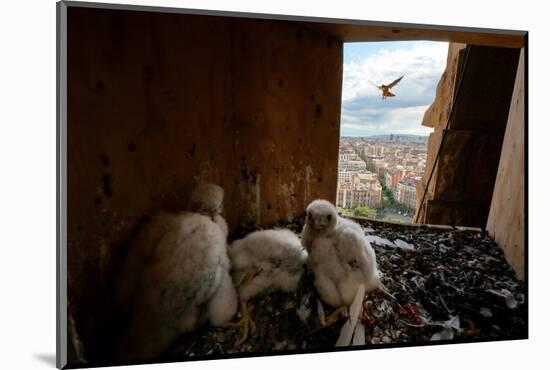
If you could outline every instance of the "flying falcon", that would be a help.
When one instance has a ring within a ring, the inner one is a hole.
[[[389,84],[385,85],[383,84],[379,86],[375,84],[371,81],[369,81],[373,86],[381,90],[382,90],[382,99],[384,99],[387,97],[393,97],[396,95],[392,93],[389,90],[399,83],[404,76],[405,75],[403,75]]]

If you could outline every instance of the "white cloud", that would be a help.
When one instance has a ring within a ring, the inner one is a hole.
[[[370,135],[392,133],[406,133],[424,135],[429,133],[431,129],[421,126],[420,122],[425,111],[434,98],[437,84],[445,67],[448,47],[448,43],[422,42],[411,42],[402,47],[391,49],[386,47],[382,47],[372,54],[361,60],[344,63],[342,121],[342,135]],[[382,100],[380,91],[372,86],[369,80],[377,84],[389,83],[402,75],[406,75],[402,81],[391,90],[397,97]]]
[[[382,116],[383,123],[374,122],[370,124],[354,123],[346,122],[342,123],[342,128],[347,130],[345,131],[353,131],[357,135],[373,135],[393,133],[420,135],[428,135],[433,129],[429,127],[422,126],[418,120],[419,116],[421,118],[428,107],[429,106],[412,106],[414,107],[397,108],[393,109]]]

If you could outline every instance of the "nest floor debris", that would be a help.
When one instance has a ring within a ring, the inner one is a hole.
[[[367,346],[374,347],[381,344],[400,343],[424,343],[437,340],[487,340],[520,339],[527,337],[527,309],[524,283],[518,280],[504,258],[502,251],[489,236],[468,230],[444,230],[426,227],[411,227],[361,220],[360,222],[376,253],[383,283],[389,294],[378,291],[366,295],[363,304],[363,313],[360,319],[365,328],[365,341]],[[334,347],[345,319],[331,326],[323,327],[317,304],[318,297],[312,283],[312,276],[306,273],[297,292],[289,293],[276,292],[253,299],[249,303],[258,329],[238,349],[233,346],[239,336],[236,329],[204,327],[196,332],[182,335],[169,356],[180,359],[194,356],[216,355],[236,353],[262,353],[286,350],[324,350]],[[303,219],[275,226],[288,228],[300,234]],[[237,239],[258,228],[244,226],[231,236]],[[327,317],[333,309],[323,303],[323,312]]]

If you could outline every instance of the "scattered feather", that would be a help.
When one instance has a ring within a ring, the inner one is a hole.
[[[371,243],[380,244],[378,245],[393,247],[391,248],[395,248],[395,244],[390,241],[390,240],[374,235],[366,235],[366,239]]]
[[[349,346],[351,343],[354,331],[356,326],[358,322],[363,309],[363,300],[365,296],[365,286],[362,282],[358,288],[356,292],[355,296],[349,309],[349,317],[344,325],[341,330],[340,335],[336,343],[336,346]]]
[[[354,332],[354,328],[353,328],[350,320],[346,320],[346,321],[342,328],[340,332],[340,335],[335,345],[337,347],[345,346],[349,346],[352,340],[352,337]]]
[[[396,301],[397,301],[397,298],[387,290],[387,289],[382,283],[379,287],[380,292],[381,291],[389,297]]]
[[[511,309],[515,309],[517,307],[518,303],[513,294],[509,291],[505,289],[504,288],[503,292],[505,295],[505,300],[507,307]]]
[[[355,328],[353,338],[352,345],[365,345],[365,329],[364,325],[360,322],[358,322]]]
[[[486,307],[481,307],[479,311],[482,316],[488,318],[494,317],[493,316],[492,311],[488,308]]]
[[[433,334],[430,341],[446,340],[450,340],[454,338],[454,333],[452,329],[448,328],[445,328],[439,332]]]
[[[444,324],[445,327],[454,329],[458,331],[462,330],[461,329],[459,316],[452,316],[449,320],[445,321]]]
[[[353,327],[354,329],[361,314],[363,309],[363,302],[365,295],[365,286],[362,282],[358,288],[349,310],[349,318]]]
[[[318,298],[317,300],[317,308],[319,320],[321,324],[324,327],[326,325],[325,314],[323,306],[320,300]]]
[[[309,317],[310,317],[311,313],[311,309],[306,306],[305,302],[302,302],[302,303],[296,310],[297,315],[302,322],[306,322]]]
[[[506,306],[511,309],[515,309],[517,307],[518,303],[514,296],[509,290],[505,289],[503,289],[499,291],[492,289],[490,289],[486,291],[502,298],[504,298]]]
[[[299,318],[302,322],[306,322],[309,317],[310,317],[311,313],[310,302],[311,298],[311,294],[307,293],[302,296],[300,300],[300,304],[298,308],[296,309],[296,313]]]
[[[456,316],[451,316],[448,320],[444,321],[431,321],[430,319],[422,318],[423,322],[428,325],[434,326],[438,326],[442,327],[445,329],[457,330],[456,331],[461,333],[462,329],[460,325],[460,320],[459,316],[455,315]]]
[[[400,239],[396,239],[393,243],[394,243],[396,247],[406,250],[415,250],[414,245],[411,244],[404,241]]]

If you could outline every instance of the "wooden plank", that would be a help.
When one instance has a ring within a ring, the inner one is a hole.
[[[506,258],[515,271],[518,278],[523,280],[525,276],[525,215],[525,105],[525,62],[524,49],[520,55],[520,62],[518,68],[503,144],[487,225],[487,230],[503,250]]]
[[[360,22],[364,24],[313,22],[305,22],[305,26],[334,36],[345,42],[393,41],[405,41],[424,40],[461,43],[474,45],[516,48],[524,47],[526,32],[522,31],[493,30],[477,29],[461,29],[457,27],[410,25],[397,24],[393,26],[368,25],[368,22]],[[346,22],[342,20],[339,22]]]
[[[241,174],[233,194],[242,201],[227,211],[236,213],[229,218],[239,217],[241,222],[268,223],[282,218],[289,220],[305,211],[307,204],[318,197],[335,201],[337,177],[337,157],[339,141],[342,71],[342,43],[332,37],[322,36],[287,22],[243,21],[233,22],[234,28],[232,39],[234,64],[234,123],[238,142],[237,159]]]
[[[107,320],[112,304],[108,293],[116,274],[117,261],[126,253],[124,247],[140,225],[140,220],[159,209],[181,210],[186,208],[191,190],[199,182],[215,182],[226,188],[225,215],[231,228],[243,223],[267,223],[300,215],[311,200],[320,197],[334,201],[336,190],[342,68],[342,45],[340,41],[300,27],[294,23],[263,20],[246,20],[176,14],[133,12],[70,7],[68,15],[68,248],[69,296],[79,334],[85,345],[88,359],[98,358],[110,348],[109,338],[115,338]]]

